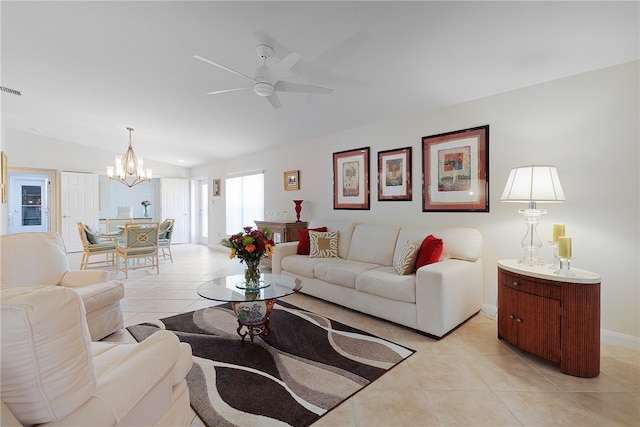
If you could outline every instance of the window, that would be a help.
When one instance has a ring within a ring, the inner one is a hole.
[[[243,227],[250,226],[255,226],[254,220],[262,220],[264,215],[264,172],[260,172],[226,179],[225,185],[226,219],[226,233],[229,235],[242,231]]]

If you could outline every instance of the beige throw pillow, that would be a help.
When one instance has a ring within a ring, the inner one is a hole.
[[[400,254],[394,266],[400,275],[407,275],[413,273],[415,269],[415,265],[416,259],[418,255],[419,247],[408,239]]]
[[[334,258],[338,257],[338,231],[325,232],[309,231],[310,249],[309,258]]]

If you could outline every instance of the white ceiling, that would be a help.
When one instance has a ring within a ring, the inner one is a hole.
[[[21,97],[2,93],[2,127],[124,153],[128,137],[126,127],[133,127],[134,149],[143,158],[189,167],[312,138],[390,118],[404,116],[638,59],[639,55],[639,2],[365,2],[221,2],[211,1],[21,2],[1,1],[1,85],[23,92]],[[332,87],[333,95],[279,94],[282,108],[275,110],[250,89],[214,95],[205,92],[244,86],[247,80],[193,58],[196,53],[253,77],[260,63],[254,47],[261,43],[272,45],[279,57],[293,50],[303,57],[286,80]]]

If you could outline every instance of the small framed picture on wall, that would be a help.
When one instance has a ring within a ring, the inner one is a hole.
[[[378,201],[412,201],[411,168],[411,147],[406,147],[397,149],[382,151],[378,152]]]
[[[284,172],[283,176],[284,184],[284,190],[299,190],[300,186],[299,179],[299,170],[293,170]]]
[[[214,179],[212,185],[212,193],[214,197],[215,197],[221,196],[221,179]]]

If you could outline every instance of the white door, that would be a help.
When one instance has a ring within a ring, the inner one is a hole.
[[[62,224],[61,234],[68,252],[76,252],[82,250],[82,245],[78,233],[77,222],[80,221],[97,229],[99,226],[99,180],[97,174],[70,172],[61,172],[61,202]]]
[[[189,234],[189,179],[183,179],[163,178],[161,181],[161,198],[162,220],[169,218],[175,219],[172,237],[172,243],[187,243],[190,241]]]
[[[50,231],[49,200],[50,182],[47,175],[33,175],[13,174],[9,176],[9,233],[32,232]]]

